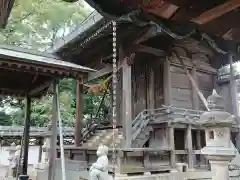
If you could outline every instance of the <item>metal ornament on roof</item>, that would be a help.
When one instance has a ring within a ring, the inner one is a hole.
[[[116,161],[116,150],[115,152],[116,145],[115,141],[116,129],[116,99],[117,81],[117,62],[116,57],[117,59],[116,42],[116,22],[114,21],[112,21],[113,39],[113,59],[112,66],[113,70],[112,81],[112,97],[113,95],[112,102],[113,100],[112,106],[113,104],[112,111],[112,115],[113,123],[112,121],[113,135],[113,151],[112,157],[113,173],[114,171],[113,178],[115,179]]]

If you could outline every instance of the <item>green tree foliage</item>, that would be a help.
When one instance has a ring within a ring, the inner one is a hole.
[[[12,125],[11,120],[11,119],[10,115],[6,114],[4,111],[0,111],[0,125]]]
[[[64,36],[71,31],[83,21],[90,12],[84,6],[82,1],[75,3],[67,3],[60,0],[26,0],[24,1],[16,0],[6,29],[3,29],[0,36],[0,44],[7,44],[19,46],[26,48],[41,50],[45,50],[53,45],[56,39]]]
[[[91,9],[86,7],[83,1],[72,3],[63,2],[62,0],[26,0],[24,1],[16,0],[7,27],[0,32],[0,43],[4,45],[11,45],[36,50],[44,51],[52,47],[57,39],[64,37],[79,25],[90,13]],[[60,94],[61,115],[64,125],[68,126],[73,125],[75,116],[76,96],[76,81],[69,79],[62,79],[59,86]],[[9,125],[14,124],[23,125],[24,119],[24,101],[20,100],[16,100],[10,97],[2,97],[0,100],[0,119],[1,125]],[[36,126],[46,126],[51,119],[52,109],[52,96],[48,94],[40,99],[32,101],[32,106],[31,125]],[[83,112],[85,117],[93,116],[96,114],[101,97],[83,94],[83,101],[84,107]],[[12,109],[11,112],[6,113],[5,107]]]

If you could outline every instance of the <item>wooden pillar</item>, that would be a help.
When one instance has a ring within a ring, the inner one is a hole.
[[[117,81],[116,98],[116,120],[118,125],[122,125],[124,129],[123,110],[123,79],[123,67],[119,69],[117,75]],[[119,48],[118,59],[117,66],[118,68],[122,66],[122,60],[124,60],[124,53],[122,48]]]
[[[115,172],[114,176],[117,177],[121,176],[121,168],[122,162],[123,152],[119,150],[117,151],[116,152],[116,163],[114,168]]]
[[[57,120],[58,116],[57,111],[58,102],[57,97],[58,99],[57,90],[58,82],[56,81],[54,81],[53,86],[53,97],[52,114],[52,128],[50,144],[50,152],[49,163],[48,180],[54,180],[56,164],[56,161],[55,161],[57,153],[56,148],[57,150]]]
[[[233,62],[232,58],[233,58],[231,54],[229,54],[229,58],[230,70],[230,81],[231,97],[233,110],[233,114],[237,116],[238,116],[238,105],[236,87],[236,82],[234,76]]]
[[[146,151],[143,152],[144,158],[143,162],[144,168],[148,168],[150,165],[150,157],[149,152],[144,152]]]
[[[197,130],[196,134],[197,146],[197,150],[201,150],[203,148],[201,134],[201,130]],[[201,154],[199,155],[200,165],[203,164],[205,160],[204,161],[204,156]]]
[[[238,103],[238,97],[236,89],[236,82],[234,76],[233,61],[233,57],[231,53],[229,53],[229,57],[230,73],[230,83],[231,97],[232,103],[233,113],[235,116],[239,116]],[[237,149],[240,149],[240,131],[239,131],[237,136],[236,139],[236,143]],[[237,123],[240,124],[240,122]]]
[[[150,67],[149,77],[149,81],[148,96],[148,109],[154,109],[155,107],[155,97],[154,93],[155,85],[155,81],[154,72],[152,67]]]
[[[83,85],[81,81],[82,80],[77,80],[76,85],[76,109],[75,126],[75,144],[76,146],[80,146],[81,144],[81,140],[82,132],[81,134],[82,126],[82,97]]]
[[[131,147],[132,133],[132,88],[131,83],[132,85],[131,72],[131,66],[126,63],[128,62],[124,61],[123,63],[122,72],[122,87],[122,102],[123,100],[122,106],[123,104],[122,111],[122,118],[124,126],[124,135],[126,142],[125,146],[126,148],[130,148]]]
[[[172,127],[168,127],[168,138],[169,142],[170,156],[170,163],[172,168],[175,168],[176,166],[176,162],[175,149],[174,134],[174,128]]]
[[[23,154],[23,161],[22,174],[20,175],[20,179],[28,179],[27,171],[28,167],[28,159],[29,143],[29,139],[30,127],[31,111],[31,100],[29,96],[27,94],[27,97],[25,99],[25,116],[24,133],[24,137],[23,141],[24,145]]]
[[[186,146],[186,148],[188,152],[188,165],[190,169],[194,168],[193,158],[193,154],[192,139],[192,125],[189,124],[187,128],[186,133],[185,140],[187,148]]]
[[[42,160],[42,155],[43,147],[42,149],[43,143],[43,137],[42,137],[40,138],[39,139],[39,151],[38,162],[39,164]]]
[[[196,132],[197,144],[197,150],[200,150],[202,147],[201,134],[201,130],[197,130]]]
[[[163,76],[163,80],[164,96],[164,104],[169,106],[170,104],[171,106],[171,77],[170,66],[170,62],[167,58],[164,62]]]
[[[193,109],[198,110],[199,108],[199,100],[197,92],[193,85],[192,86],[192,95]],[[193,78],[193,80],[197,83],[195,84],[199,84],[197,82],[197,74],[196,67],[193,67],[192,72],[191,70],[191,74]]]

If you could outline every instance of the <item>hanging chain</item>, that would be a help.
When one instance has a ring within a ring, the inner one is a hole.
[[[114,21],[112,21],[113,39],[113,62],[112,66],[113,70],[112,81],[112,102],[113,100],[112,107],[112,118],[113,138],[112,136],[113,142],[112,157],[113,175],[113,179],[115,179],[116,161],[117,157],[116,156],[116,146],[115,142],[116,132],[116,98],[117,80],[117,59],[116,42],[116,22]]]

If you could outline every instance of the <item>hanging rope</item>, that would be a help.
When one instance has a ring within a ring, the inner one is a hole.
[[[113,135],[112,139],[113,141],[112,159],[113,173],[113,179],[115,179],[116,161],[116,150],[115,152],[116,146],[115,142],[116,126],[116,99],[117,81],[117,64],[116,60],[117,56],[116,45],[116,22],[114,21],[112,21],[113,35],[113,62],[112,66],[113,70],[112,79],[112,97],[113,95],[112,102],[113,100],[112,107],[112,115],[113,123],[112,121]]]

